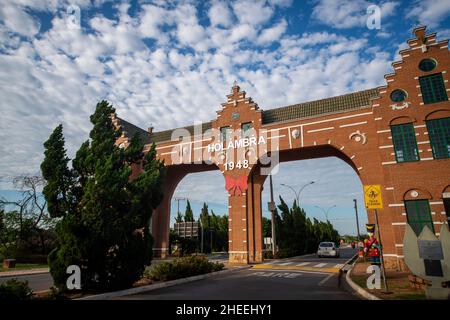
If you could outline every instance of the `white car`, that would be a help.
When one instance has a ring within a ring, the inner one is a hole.
[[[334,242],[321,242],[319,245],[317,253],[317,255],[319,258],[324,257],[334,257],[338,258],[340,256],[339,249]]]

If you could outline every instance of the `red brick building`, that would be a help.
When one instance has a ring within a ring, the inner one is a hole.
[[[119,118],[114,120],[124,131],[117,143],[126,147],[128,139],[138,132],[144,137],[148,147],[155,141],[159,158],[164,159],[168,170],[167,182],[164,186],[165,198],[153,214],[152,233],[155,239],[154,254],[164,257],[168,254],[168,242],[171,198],[178,183],[189,173],[220,169],[225,178],[224,186],[229,192],[229,249],[230,263],[262,262],[261,190],[272,163],[332,156],[339,157],[353,168],[364,185],[381,184],[384,208],[378,211],[385,260],[388,268],[404,268],[402,247],[405,225],[408,221],[417,233],[427,224],[438,235],[450,214],[450,121],[449,82],[450,60],[447,40],[438,42],[435,33],[426,34],[424,26],[413,30],[414,38],[407,41],[410,48],[400,51],[401,61],[392,62],[394,73],[385,75],[386,86],[334,97],[264,111],[235,84],[213,121],[198,125],[158,132],[141,129]],[[374,222],[373,212],[368,210],[368,222]]]

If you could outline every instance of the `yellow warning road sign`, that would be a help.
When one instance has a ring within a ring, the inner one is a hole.
[[[381,185],[364,185],[364,199],[366,208],[371,209],[381,209],[383,208],[381,191]]]

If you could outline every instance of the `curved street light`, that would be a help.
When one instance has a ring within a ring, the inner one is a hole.
[[[294,193],[296,197],[296,202],[298,207],[299,205],[299,197],[304,188],[315,183],[316,182],[312,181],[304,185],[300,188],[298,194],[296,191],[292,186],[285,184],[280,184],[280,185],[288,188],[292,190]]]
[[[317,208],[321,210],[323,211],[321,212],[323,212],[325,216],[327,221],[329,221],[328,217],[329,211],[333,208],[337,206],[335,205],[334,205],[330,207],[326,210],[323,208],[318,206],[314,206]]]

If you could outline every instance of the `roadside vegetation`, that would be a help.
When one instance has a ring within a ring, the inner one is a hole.
[[[32,290],[28,286],[28,281],[20,281],[16,279],[12,279],[0,285],[0,301],[11,300],[28,300],[32,298],[33,294]]]
[[[204,203],[199,216],[199,221],[203,227],[195,238],[187,238],[181,237],[173,230],[170,231],[169,240],[170,251],[173,256],[179,257],[189,255],[193,253],[202,253],[223,252],[228,251],[228,215],[216,215],[213,210],[209,211],[208,205]],[[195,221],[192,209],[189,200],[187,200],[184,216],[179,212],[174,220],[178,223]],[[203,235],[203,245],[202,247],[201,238]]]
[[[152,257],[152,240],[148,226],[153,209],[157,207],[163,196],[161,188],[165,174],[164,164],[156,158],[155,144],[144,156],[142,138],[137,134],[128,141],[126,149],[115,144],[122,132],[113,121],[115,110],[108,102],[102,101],[97,104],[94,114],[90,118],[93,127],[89,135],[90,139],[83,143],[72,161],[67,157],[62,125],[57,126],[44,144],[45,156],[41,166],[42,174],[46,182],[43,190],[50,217],[56,219],[57,246],[48,256],[51,275],[58,290],[65,290],[67,275],[66,270],[69,265],[78,265],[81,270],[81,290],[105,291],[127,288],[142,277],[145,266],[150,264]],[[142,168],[141,172],[131,178],[132,166]]]
[[[211,262],[204,256],[200,255],[192,255],[194,256],[181,257],[168,262],[162,262],[151,266],[146,269],[144,274],[146,278],[156,281],[165,281],[199,275],[222,270],[224,267],[223,263]]]
[[[359,258],[351,272],[350,276],[353,282],[363,289],[383,300],[425,300],[426,296],[424,290],[419,288],[415,288],[410,282],[408,277],[411,273],[392,270],[387,270],[388,293],[385,292],[384,283],[382,280],[380,284],[382,288],[378,289],[367,289],[367,280],[370,274],[366,273],[367,267],[371,264],[363,258]]]
[[[306,216],[306,212],[295,201],[290,209],[280,195],[280,203],[275,213],[275,229],[278,248],[278,254],[276,258],[284,258],[316,252],[320,242],[325,241],[330,241],[339,244],[339,234],[329,221],[323,222],[316,219],[312,220]],[[263,227],[264,237],[271,237],[271,231],[270,220],[266,219],[263,223]],[[271,252],[266,252],[266,258],[273,258]]]
[[[16,177],[12,180],[14,188],[19,191],[17,196],[13,198],[0,198],[0,263],[5,259],[15,259],[18,265],[15,268],[33,268],[35,263],[38,268],[47,262],[47,254],[56,247],[56,243],[55,226],[56,222],[49,215],[47,211],[47,204],[41,192],[45,182],[43,178],[38,176],[22,176]],[[3,271],[1,264],[0,271]]]

